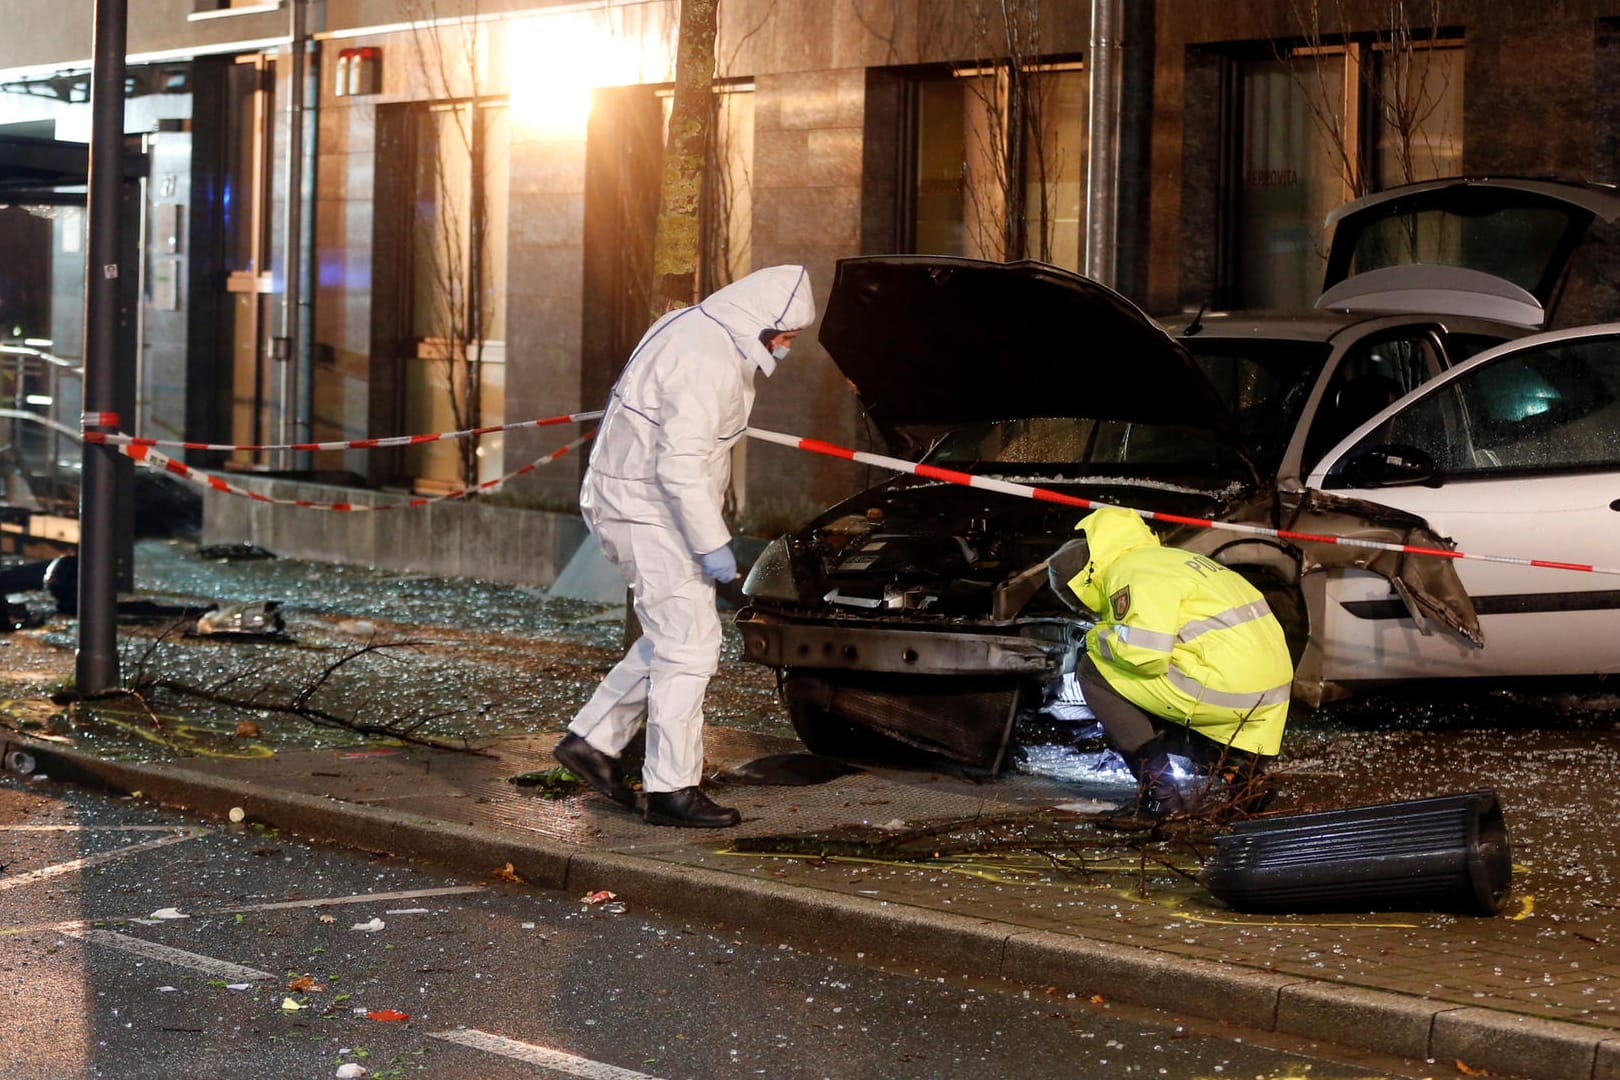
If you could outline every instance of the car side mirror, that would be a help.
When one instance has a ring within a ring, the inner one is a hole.
[[[1386,444],[1347,459],[1341,473],[1345,486],[1360,488],[1370,488],[1419,484],[1431,487],[1441,487],[1441,476],[1435,460],[1425,451],[1405,444]]]

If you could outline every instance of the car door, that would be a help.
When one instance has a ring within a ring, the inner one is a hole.
[[[1480,355],[1390,406],[1327,453],[1307,481],[1312,488],[1417,514],[1465,554],[1504,556],[1512,561],[1457,559],[1454,566],[1478,613],[1485,644],[1483,649],[1414,622],[1384,577],[1354,569],[1329,569],[1312,630],[1323,652],[1323,677],[1331,681],[1501,675],[1566,675],[1620,671],[1620,575],[1530,565],[1530,559],[1613,568],[1620,563],[1620,324],[1539,335]]]

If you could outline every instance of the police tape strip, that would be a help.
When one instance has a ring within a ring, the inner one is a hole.
[[[1039,487],[937,467],[838,446],[834,444],[750,427],[745,431],[751,438],[953,484],[1087,509],[1117,506]],[[1388,551],[1450,559],[1480,561],[1613,575],[1620,575],[1619,568],[1509,556],[1469,554],[1463,552],[1362,539],[1305,533],[1246,524],[1128,508],[1145,518],[1191,526],[1312,543]]]
[[[244,497],[257,502],[326,511],[367,512],[419,507],[493,490],[514,478],[526,474],[563,456],[587,442],[595,433],[595,429],[541,458],[496,479],[440,495],[377,505],[342,503],[323,503],[310,500],[274,498],[234,485],[214,474],[178,462],[147,445],[117,445],[118,452],[136,461],[186,480],[203,488]]]
[[[339,441],[256,445],[218,444],[137,437],[118,432],[82,431],[82,440],[88,444],[149,448],[164,447],[198,451],[241,452],[304,451],[323,451],[385,448],[415,445],[507,431],[596,420],[604,414],[597,410],[512,423],[448,432]],[[83,418],[83,425],[117,426],[117,414],[87,414]],[[109,416],[113,419],[91,419]]]

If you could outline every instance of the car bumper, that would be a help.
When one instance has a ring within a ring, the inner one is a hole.
[[[1068,648],[1062,624],[1035,624],[1030,635],[953,627],[948,631],[824,622],[790,621],[765,613],[745,609],[736,619],[746,660],[778,668],[798,667],[916,675],[1038,675],[1055,670]],[[1034,635],[1043,632],[1052,638]]]

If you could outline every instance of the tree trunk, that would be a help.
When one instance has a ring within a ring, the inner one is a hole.
[[[705,149],[711,115],[710,98],[715,67],[718,0],[681,0],[676,77],[665,157],[654,251],[653,319],[673,308],[695,303],[700,245],[700,202],[705,166]]]

